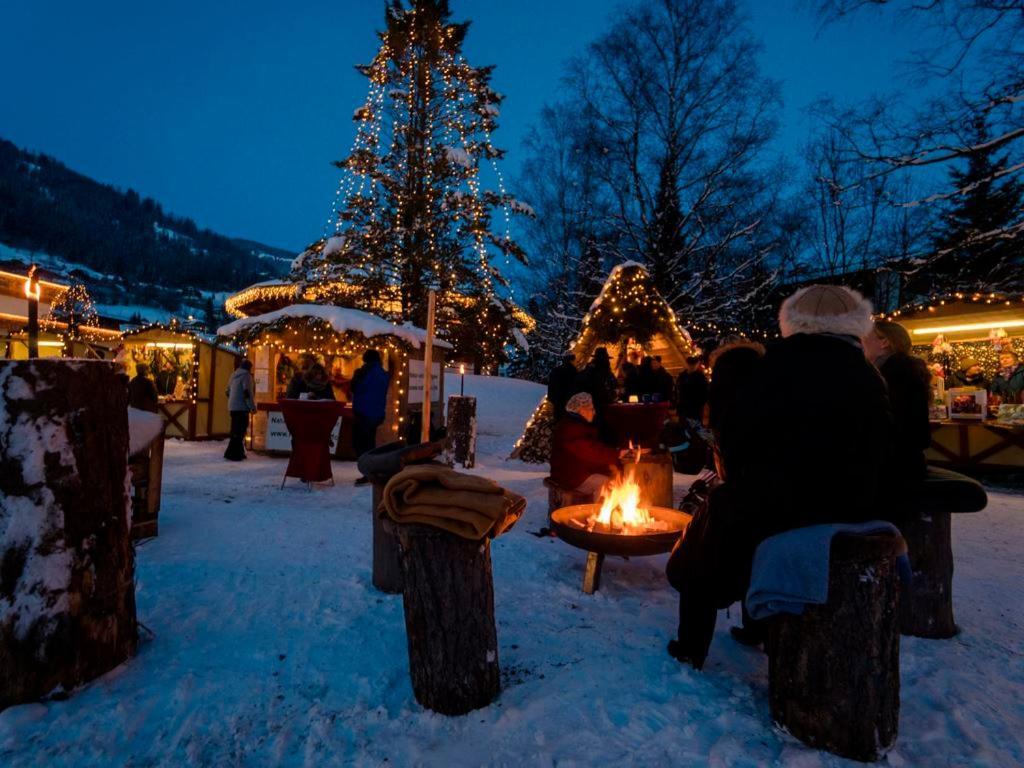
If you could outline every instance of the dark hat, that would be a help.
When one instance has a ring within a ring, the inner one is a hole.
[[[362,361],[367,364],[374,362],[381,362],[381,356],[379,351],[375,349],[367,349],[362,356]]]
[[[969,357],[963,360],[960,367],[961,370],[966,371],[973,367],[981,365],[975,358]]]
[[[244,359],[240,364],[240,368],[247,370],[251,370],[253,366],[252,361],[248,359]]]

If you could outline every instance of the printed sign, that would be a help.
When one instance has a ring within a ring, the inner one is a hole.
[[[273,451],[290,452],[292,447],[290,434],[281,411],[268,411],[268,418],[266,442],[266,450]],[[341,419],[337,420],[331,433],[330,451],[333,456],[337,447],[340,431]]]
[[[257,368],[254,373],[255,387],[256,392],[268,392],[270,389],[270,384],[269,369]]]
[[[424,360],[408,360],[409,372],[408,404],[423,404],[424,375]],[[431,401],[437,401],[440,397],[440,386],[441,366],[438,362],[432,364],[431,389]]]

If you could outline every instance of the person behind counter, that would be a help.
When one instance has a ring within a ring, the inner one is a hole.
[[[129,406],[140,410],[157,413],[159,398],[155,383],[149,377],[149,365],[140,362],[136,367],[136,376],[128,383]]]
[[[663,366],[661,355],[657,355],[651,358],[650,371],[650,382],[647,388],[652,396],[652,400],[658,402],[671,403],[674,389],[674,383],[671,375]]]
[[[551,481],[560,487],[573,489],[583,494],[596,495],[619,466],[619,451],[600,440],[597,427],[593,424],[596,413],[592,396],[587,393],[577,393],[567,402],[565,414],[556,423],[552,439],[550,473]]]
[[[375,349],[368,349],[362,355],[363,364],[355,373],[352,380],[353,430],[353,447],[357,458],[375,447],[377,429],[385,420],[390,374],[383,369],[380,352]],[[363,485],[369,482],[369,478],[362,476],[355,481],[355,485]]]
[[[1019,358],[1015,352],[1007,350],[1002,352],[999,357],[999,369],[990,386],[990,393],[998,398],[999,403],[1011,404],[1024,402],[1024,364],[1019,363]]]
[[[295,377],[288,387],[287,399],[332,400],[336,400],[328,373],[322,364],[314,362],[301,377]]]
[[[252,362],[247,359],[241,362],[239,368],[235,370],[230,378],[227,393],[231,424],[229,442],[223,458],[232,461],[239,461],[247,459],[244,444],[244,438],[248,425],[250,413],[256,410],[254,398],[255,386],[251,372]]]
[[[952,386],[963,387],[970,387],[987,390],[990,384],[980,363],[975,358],[966,358],[962,363],[959,371],[953,374],[952,379]]]

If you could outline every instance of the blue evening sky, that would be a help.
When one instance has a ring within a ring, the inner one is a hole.
[[[383,0],[303,0],[297,4],[268,0],[179,0],[163,3],[133,0],[0,0],[0,136],[27,148],[52,155],[88,176],[156,198],[167,210],[224,233],[297,250],[320,235],[340,173],[329,162],[345,155],[354,134],[351,112],[364,100],[367,85],[352,65],[371,60],[383,22]],[[805,106],[821,94],[854,101],[898,85],[896,63],[909,55],[918,33],[876,15],[822,30],[808,8],[795,0],[746,0],[753,30],[764,40],[763,70],[783,83],[785,107],[777,151],[795,154],[809,134]],[[544,101],[557,97],[562,62],[599,34],[619,3],[614,0],[452,0],[456,18],[473,20],[465,52],[473,64],[497,64],[493,84],[507,96],[495,142],[510,151],[503,171],[513,179],[520,163],[522,138]]]

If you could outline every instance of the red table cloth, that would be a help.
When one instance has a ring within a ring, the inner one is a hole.
[[[657,448],[658,438],[669,415],[670,405],[666,402],[661,403],[616,403],[605,406],[604,417],[613,435],[617,446],[621,448],[627,447],[632,440],[633,445],[648,448]]]
[[[333,480],[331,465],[330,440],[333,428],[345,407],[344,403],[328,400],[284,400],[277,403],[282,412],[286,424],[291,435],[292,450],[285,476],[298,478],[308,483]]]

